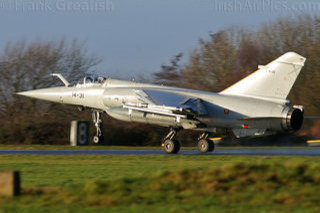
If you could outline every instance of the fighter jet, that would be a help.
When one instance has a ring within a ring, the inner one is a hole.
[[[166,153],[178,153],[180,149],[180,143],[176,138],[177,132],[183,129],[199,131],[199,137],[197,141],[199,151],[204,153],[214,151],[215,145],[208,137],[210,133],[215,132],[217,128],[230,129],[237,138],[262,136],[284,132],[292,132],[297,131],[301,128],[304,118],[304,107],[300,105],[293,105],[287,97],[305,62],[305,58],[294,52],[289,52],[264,66],[259,65],[258,70],[226,89],[218,93],[209,92],[173,87],[117,80],[98,76],[94,77],[86,76],[81,83],[72,85],[60,74],[51,74],[61,79],[65,86],[27,91],[17,93],[20,95],[52,102],[77,106],[81,109],[88,108],[92,110],[93,119],[96,129],[96,134],[93,138],[94,143],[100,142],[102,138],[101,123],[102,125],[101,115],[105,113],[114,118],[122,121],[147,123],[167,127],[170,131],[164,138],[162,144]]]

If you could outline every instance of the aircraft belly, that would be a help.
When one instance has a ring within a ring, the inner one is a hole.
[[[250,120],[244,122],[251,128],[262,129],[270,129],[280,131],[282,130],[281,121],[283,119],[279,118],[275,118],[269,119],[271,118],[264,118],[266,119]]]

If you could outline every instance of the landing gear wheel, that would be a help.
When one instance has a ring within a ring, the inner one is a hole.
[[[174,140],[166,139],[168,140],[165,140],[163,145],[164,149],[164,151],[168,153],[169,154],[175,154],[179,152],[180,148],[180,143],[178,141]]]
[[[215,149],[215,145],[213,141],[209,140],[208,141],[210,145],[209,146],[210,150],[209,148],[208,152],[213,152]]]
[[[93,138],[93,142],[96,144],[98,144],[100,141],[100,137],[98,136],[94,136]]]
[[[93,138],[93,142],[96,144],[103,142],[104,140],[103,136],[94,136]]]
[[[199,140],[198,144],[198,148],[200,152],[204,153],[211,152],[214,150],[214,143],[210,140],[204,139],[200,139],[202,140]]]
[[[93,111],[92,114],[93,121],[95,125],[96,129],[96,134],[93,138],[93,142],[96,144],[101,143],[99,142],[103,142],[103,137],[101,129],[102,127],[102,122],[101,115],[102,117],[102,112],[97,111]]]

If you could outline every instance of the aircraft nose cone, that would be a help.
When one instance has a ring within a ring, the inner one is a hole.
[[[34,98],[38,98],[39,94],[40,93],[36,92],[36,90],[31,90],[33,91],[27,91],[15,93],[18,95],[29,97]]]
[[[62,92],[60,88],[48,88],[44,89],[40,89],[27,91],[15,93],[18,95],[24,96],[37,99],[49,101],[55,102],[59,102],[59,103],[63,102],[63,96],[65,95],[63,91]]]

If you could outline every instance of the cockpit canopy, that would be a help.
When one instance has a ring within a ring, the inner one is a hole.
[[[86,76],[85,78],[84,76],[83,83],[84,85],[93,84],[104,84],[107,78],[103,76]]]

